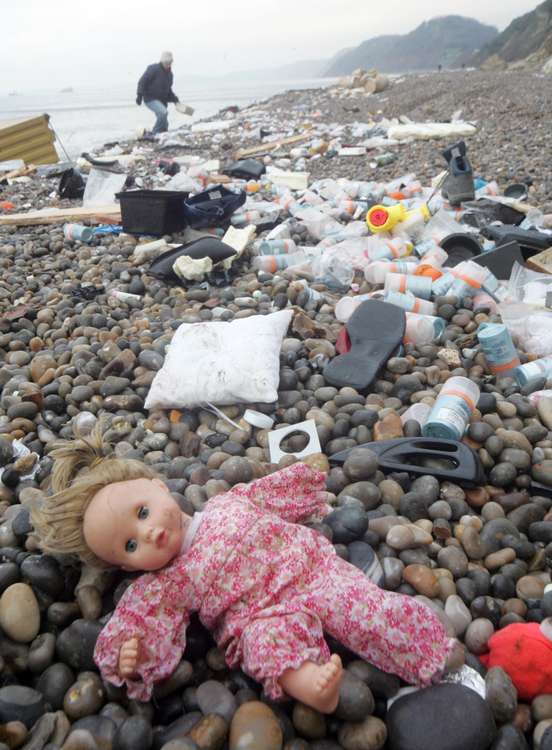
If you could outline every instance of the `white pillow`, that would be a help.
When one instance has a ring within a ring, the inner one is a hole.
[[[189,324],[182,324],[177,330],[168,349],[164,364],[153,380],[145,404],[146,409],[193,408],[208,402],[221,405],[240,403],[270,403],[276,401],[279,381],[279,356],[282,342],[294,313],[290,310],[283,310],[266,316],[259,315],[227,322],[212,322]]]

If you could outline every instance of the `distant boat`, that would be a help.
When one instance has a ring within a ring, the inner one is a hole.
[[[74,93],[74,89],[71,87],[65,87],[67,88],[62,88],[60,91],[60,93]]]
[[[16,91],[12,91],[7,95],[12,96],[17,96],[20,94]]]

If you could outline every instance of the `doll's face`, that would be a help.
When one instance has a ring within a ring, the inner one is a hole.
[[[86,543],[100,559],[127,570],[156,570],[164,566],[180,552],[185,528],[188,517],[184,515],[161,480],[144,478],[109,484],[96,494],[85,512],[83,530]]]

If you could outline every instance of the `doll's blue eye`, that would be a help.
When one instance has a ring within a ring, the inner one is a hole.
[[[141,506],[139,507],[137,515],[140,520],[142,520],[146,519],[149,515],[149,509],[145,506]]]
[[[132,539],[131,539],[126,542],[125,548],[126,552],[131,553],[137,550],[137,544],[136,540]]]

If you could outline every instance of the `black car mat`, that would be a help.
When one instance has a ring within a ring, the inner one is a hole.
[[[377,300],[366,300],[354,312],[345,325],[351,342],[351,350],[334,358],[325,368],[323,373],[328,384],[339,387],[348,386],[360,391],[366,390],[401,343],[405,333],[406,319],[405,311],[401,308],[391,304]]]
[[[431,438],[399,438],[393,440],[368,442],[357,447],[369,449],[377,454],[379,468],[383,471],[407,472],[418,475],[431,475],[442,480],[447,480],[463,484],[477,485],[486,481],[482,465],[477,454],[466,445],[457,441]],[[329,457],[330,462],[340,464],[346,461],[351,451],[357,448],[339,452]]]
[[[173,269],[174,262],[181,256],[186,255],[192,258],[197,259],[208,257],[216,264],[236,254],[236,250],[216,237],[204,237],[171,249],[154,259],[150,265],[149,272],[152,276],[164,280],[177,280],[178,278]]]

